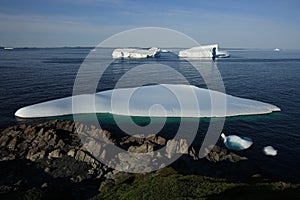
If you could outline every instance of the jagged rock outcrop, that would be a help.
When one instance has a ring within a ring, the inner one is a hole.
[[[173,139],[168,140],[159,135],[151,135],[145,138],[113,133],[98,128],[94,126],[77,123],[70,121],[56,121],[58,120],[31,125],[24,124],[10,127],[3,130],[0,134],[0,165],[5,165],[3,173],[11,174],[15,178],[5,177],[0,180],[0,192],[14,191],[26,187],[37,186],[42,188],[54,186],[57,178],[65,180],[64,185],[89,181],[95,181],[99,184],[106,179],[114,179],[114,174],[120,174],[115,170],[108,168],[101,160],[110,158],[109,145],[113,145],[124,150],[124,152],[134,153],[137,157],[127,153],[121,153],[113,156],[116,168],[131,171],[152,171],[151,166],[156,165],[160,168],[166,166],[161,162],[157,162],[161,159],[170,159],[177,155],[184,155],[188,157],[188,165],[199,160],[197,153],[197,147],[189,147],[186,139],[182,138],[177,140]],[[246,159],[224,149],[216,146],[206,155],[205,159],[212,163],[225,161],[236,162]],[[17,174],[13,174],[8,166],[13,165],[13,170],[19,170],[15,163],[19,163],[20,173],[26,169],[27,176],[23,173]],[[34,179],[30,180],[30,176],[40,176],[40,179]],[[32,167],[22,167],[23,165]]]
[[[92,156],[83,146],[78,134],[75,130],[75,123],[68,121],[51,121],[33,125],[26,125],[24,124],[7,128],[0,133],[0,160],[1,170],[5,175],[1,174],[0,187],[0,193],[7,192],[17,191],[33,187],[38,187],[43,188],[47,187],[62,188],[70,188],[72,185],[83,182],[101,179],[108,168]],[[74,185],[74,190],[77,188]],[[82,127],[89,127],[84,125]]]
[[[228,150],[224,148],[220,148],[219,146],[214,146],[211,151],[207,152],[207,155],[204,157],[208,160],[212,162],[228,161],[233,162],[237,162],[243,160],[247,160],[247,158],[245,157],[240,156],[232,152],[228,152]]]

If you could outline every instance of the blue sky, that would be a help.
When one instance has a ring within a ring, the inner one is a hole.
[[[64,46],[95,46],[108,37],[121,31],[133,28],[149,26],[169,28],[182,32],[190,36],[202,44],[219,43],[221,47],[269,48],[286,48],[299,49],[300,43],[300,1],[296,0],[246,0],[223,0],[207,1],[197,0],[175,0],[171,1],[155,0],[151,1],[123,0],[0,0],[0,46],[39,46],[43,47]]]

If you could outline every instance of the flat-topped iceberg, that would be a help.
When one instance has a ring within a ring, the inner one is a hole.
[[[121,58],[141,58],[158,57],[160,54],[160,49],[155,47],[153,47],[149,49],[143,49],[125,48],[115,49],[112,54],[112,57],[116,59]]]
[[[226,51],[220,51],[218,47],[218,44],[214,44],[212,45],[208,45],[195,47],[188,49],[180,51],[179,52],[178,56],[180,57],[193,58],[211,58],[213,57],[218,58],[222,58],[229,57],[229,53]]]
[[[164,84],[159,85],[154,85],[131,88],[126,88],[116,89],[99,92],[95,94],[85,94],[53,100],[21,108],[14,115],[22,118],[28,118],[56,116],[85,113],[108,113],[131,116],[176,117],[220,117],[246,115],[263,114],[270,113],[276,111],[280,111],[280,108],[270,104],[248,99],[236,97],[219,92],[190,85]],[[224,109],[225,104],[226,106],[226,112]],[[226,104],[224,102],[226,99]]]

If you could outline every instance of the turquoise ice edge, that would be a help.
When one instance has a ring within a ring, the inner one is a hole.
[[[75,116],[76,121],[91,123],[97,119],[99,122],[109,124],[115,124],[114,116],[118,118],[119,123],[129,123],[131,120],[138,124],[142,124],[141,125],[150,123],[150,119],[153,122],[162,122],[166,121],[166,123],[180,123],[181,120],[188,121],[192,121],[207,122],[223,120],[224,118],[211,118],[179,117],[167,117],[166,120],[162,117],[144,117],[132,116],[118,115],[107,113],[103,113],[99,114],[77,114]],[[278,120],[286,118],[288,116],[279,112],[274,112],[262,115],[258,114],[258,115],[235,116],[230,117],[226,117],[226,121],[240,121],[240,120],[249,122],[263,120]],[[64,116],[47,117],[47,119],[52,120],[69,120],[74,121],[74,115],[66,115]]]

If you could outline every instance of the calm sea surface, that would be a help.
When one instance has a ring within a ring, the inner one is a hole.
[[[273,176],[293,181],[300,182],[300,91],[300,51],[283,50],[279,52],[256,50],[229,50],[231,58],[217,60],[214,64],[211,60],[193,61],[199,64],[206,80],[213,89],[220,90],[216,83],[220,80],[216,80],[217,68],[221,75],[227,93],[236,96],[258,100],[276,105],[281,108],[282,112],[269,115],[227,118],[223,130],[225,134],[235,134],[250,137],[254,142],[253,146],[242,154],[249,157],[263,171]],[[0,129],[15,124],[35,121],[33,120],[15,119],[14,114],[16,110],[24,106],[72,95],[74,81],[81,64],[90,52],[91,48],[29,48],[27,49],[0,50]],[[205,81],[198,75],[196,70],[188,62],[178,59],[173,53],[163,53],[160,58],[135,60],[117,60],[111,63],[101,78],[96,91],[114,88],[119,79],[127,72],[143,64],[156,65],[164,65],[172,67],[185,77],[191,84],[201,87],[206,87]],[[124,79],[124,86],[134,86],[147,77],[147,84],[151,84],[151,78],[156,81],[158,76],[162,83],[179,83],[178,79],[162,69],[158,71],[146,72],[143,77],[143,70],[134,72],[139,75],[134,78]],[[96,53],[101,55],[100,63],[109,62],[112,49],[97,49]],[[262,152],[262,147],[271,145],[278,150],[278,155],[274,157],[267,157]],[[203,127],[207,127],[208,123],[199,128],[199,132],[203,131]],[[90,75],[86,73],[87,80]]]

